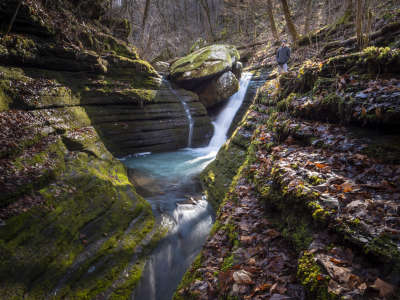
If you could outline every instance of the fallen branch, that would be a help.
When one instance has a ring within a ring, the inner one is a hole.
[[[243,50],[249,48],[251,48],[257,46],[263,45],[268,43],[268,41],[260,41],[262,42],[258,42],[251,44],[237,47],[237,50]]]
[[[371,42],[378,39],[378,38],[388,34],[393,36],[397,35],[399,30],[400,30],[400,22],[396,22],[398,23],[392,23],[387,25],[383,27],[379,30],[372,33],[368,35],[368,37]],[[336,49],[342,47],[347,47],[353,45],[357,43],[357,37],[353,37],[343,41],[337,41],[326,44],[320,53],[320,56],[325,56],[328,51],[334,49]]]

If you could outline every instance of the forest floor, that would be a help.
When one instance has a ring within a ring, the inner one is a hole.
[[[289,73],[280,75],[274,69],[241,126],[246,126],[250,120],[258,120],[247,156],[219,209],[215,226],[202,252],[186,275],[174,299],[271,299],[398,299],[400,282],[400,81],[399,39],[395,37],[399,31],[397,14],[392,21],[383,26],[372,41],[373,46],[359,52],[354,42],[338,42],[327,37],[317,54],[312,45],[295,48]],[[274,50],[260,47],[251,60],[248,70],[275,66]],[[351,38],[351,32],[345,38]]]

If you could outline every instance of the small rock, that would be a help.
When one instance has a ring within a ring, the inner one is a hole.
[[[232,290],[232,294],[234,295],[238,295],[240,290],[240,289],[239,285],[235,283],[234,285],[233,283]]]
[[[53,127],[47,126],[48,127],[44,127],[41,131],[41,134],[44,136],[48,136],[50,134],[55,132],[55,129]]]
[[[95,266],[91,266],[88,270],[88,273],[93,273],[95,271],[96,267]]]
[[[6,222],[4,220],[0,219],[0,226],[5,226],[6,224]]]
[[[242,70],[243,70],[243,66],[241,62],[236,62],[234,65],[233,63],[232,72],[239,80],[241,78]]]
[[[355,97],[358,98],[364,99],[368,98],[368,95],[362,92],[358,92],[360,93],[357,93]]]
[[[207,282],[202,281],[198,280],[196,280],[192,286],[191,289],[192,290],[206,291],[208,286]]]
[[[337,210],[339,206],[339,204],[338,200],[332,197],[328,194],[322,194],[320,200],[324,207],[327,207],[331,209],[335,209]]]

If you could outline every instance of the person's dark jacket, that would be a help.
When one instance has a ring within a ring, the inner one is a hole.
[[[283,46],[285,47],[281,47],[278,49],[276,57],[278,64],[282,65],[288,62],[290,58],[291,51],[290,50],[287,46]]]

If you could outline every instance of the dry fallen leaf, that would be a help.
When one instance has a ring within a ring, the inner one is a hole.
[[[344,193],[352,192],[353,190],[353,185],[350,183],[346,182],[342,184],[341,187]]]
[[[362,107],[361,116],[364,117],[367,115],[367,112],[365,107]]]
[[[379,291],[379,296],[382,297],[387,297],[389,296],[394,295],[395,289],[396,288],[392,285],[384,281],[379,278],[377,278],[374,283],[371,287]]]
[[[248,272],[244,270],[240,270],[233,273],[233,278],[236,283],[241,284],[253,284],[253,280],[251,278],[251,274]]]
[[[251,243],[253,239],[251,236],[241,236],[240,241],[241,239],[241,243],[246,244],[251,244]]]
[[[270,289],[272,285],[273,284],[267,283],[260,285],[255,288],[254,292],[265,291]]]
[[[315,166],[320,169],[324,169],[325,168],[329,166],[326,164],[319,163],[315,163]]]

